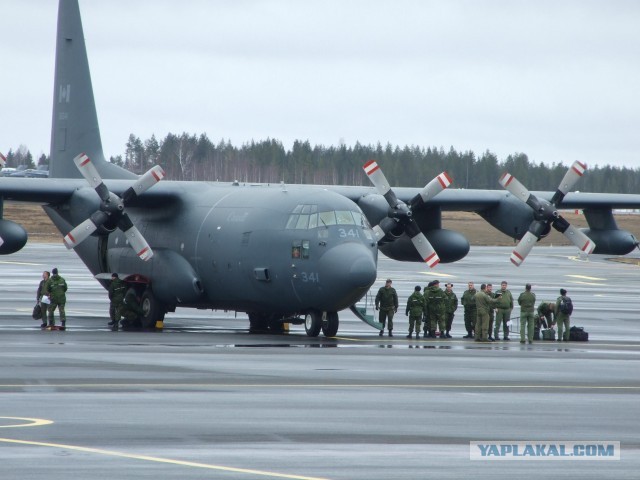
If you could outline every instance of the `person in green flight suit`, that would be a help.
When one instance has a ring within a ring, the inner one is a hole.
[[[125,294],[124,299],[119,308],[119,312],[123,319],[123,327],[125,324],[124,320],[126,320],[128,325],[134,324],[144,313],[136,292],[134,288],[130,287]]]
[[[507,288],[507,282],[502,280],[501,286],[499,302],[497,303],[495,323],[494,338],[498,341],[500,332],[500,328],[502,325],[504,334],[503,340],[508,341],[509,339],[509,325],[511,312],[514,306],[513,297],[511,293]]]
[[[534,332],[534,309],[536,298],[535,294],[531,290],[531,285],[526,283],[525,291],[520,294],[518,298],[518,303],[520,306],[520,343],[525,344],[525,330],[528,337],[529,344],[533,344]]]
[[[430,338],[436,338],[436,328],[439,328],[440,332],[440,338],[442,339],[446,338],[445,307],[445,296],[444,292],[439,285],[439,280],[435,280],[424,290],[424,296],[426,304],[427,319]]]
[[[535,330],[537,330],[539,337],[539,332],[542,327],[546,328],[544,329],[550,328],[554,325],[555,321],[556,311],[556,305],[554,302],[544,301],[538,305],[537,310],[537,314],[534,318],[536,321]]]
[[[488,341],[495,341],[494,337],[492,336],[493,332],[494,325],[495,309],[496,307],[494,302],[489,309],[488,337]],[[494,293],[492,283],[486,284],[486,289],[485,293],[489,296],[490,299],[495,299],[501,292]]]
[[[563,312],[561,305],[564,300],[568,299],[567,292],[564,288],[560,288],[560,295],[557,299],[555,305],[555,310],[556,314],[555,318],[555,322],[558,328],[558,337],[557,341],[560,342],[562,341],[567,342],[569,341],[570,333],[570,319],[571,313]],[[568,302],[571,302],[570,298]]]
[[[462,338],[473,338],[475,325],[477,314],[475,298],[476,290],[473,282],[468,282],[468,289],[462,294],[461,303],[464,308],[464,314],[465,328],[468,334]]]
[[[58,308],[62,330],[66,329],[66,315],[65,310],[66,298],[67,284],[64,278],[60,276],[57,268],[52,268],[51,275],[44,285],[44,291],[50,301],[48,309],[48,326],[51,327],[55,326],[54,313],[55,309]]]
[[[445,324],[446,332],[445,334],[446,338],[452,338],[450,333],[455,312],[458,307],[458,299],[456,294],[452,291],[453,285],[452,283],[448,283],[444,286],[446,287],[444,292],[445,296]]]
[[[36,294],[36,301],[38,305],[40,305],[42,317],[42,322],[40,326],[42,328],[46,328],[47,326],[48,303],[42,301],[45,294],[44,288],[47,282],[50,277],[50,271],[43,271],[42,275],[42,279],[39,283]]]
[[[383,336],[385,325],[387,325],[389,337],[392,337],[393,321],[394,313],[397,312],[398,306],[398,299],[396,291],[392,286],[392,279],[387,279],[384,287],[381,287],[378,292],[375,299],[375,309],[379,311],[379,321],[382,325],[382,329],[378,335]]]
[[[111,326],[113,331],[117,331],[121,320],[120,307],[124,299],[126,288],[125,283],[119,278],[118,274],[114,272],[111,276],[111,282],[108,291],[108,295],[110,302],[109,314],[110,316],[110,321],[107,325]]]
[[[482,284],[479,292],[477,292],[475,296],[477,313],[477,317],[475,329],[475,341],[481,341],[485,342],[489,340],[488,334],[489,328],[489,311],[495,307],[497,300],[488,294],[487,285]]]
[[[412,334],[415,327],[416,339],[420,339],[420,332],[422,316],[424,315],[425,300],[421,292],[421,286],[415,286],[414,291],[407,300],[407,304],[405,314],[409,316],[409,332],[406,338],[412,338]]]

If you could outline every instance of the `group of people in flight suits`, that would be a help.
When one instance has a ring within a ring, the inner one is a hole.
[[[463,338],[492,342],[500,339],[501,328],[504,342],[510,340],[511,313],[516,302],[520,307],[520,343],[532,343],[541,327],[548,328],[557,325],[558,331],[558,341],[569,341],[570,313],[564,312],[560,306],[569,300],[565,289],[560,289],[560,295],[555,302],[544,301],[539,304],[535,313],[536,296],[531,290],[531,285],[527,284],[524,290],[515,301],[506,281],[501,282],[501,289],[493,293],[493,284],[482,284],[480,290],[476,290],[473,282],[468,282],[468,288],[463,294],[460,301],[453,291],[453,284],[447,283],[444,290],[440,286],[439,280],[432,280],[423,291],[418,285],[407,301],[405,313],[409,318],[408,338],[420,338],[421,326],[424,321],[423,336],[427,338],[436,338],[445,339],[452,338],[451,331],[454,314],[460,302],[464,309],[464,318],[467,334]],[[379,312],[379,322],[383,325],[378,335],[383,336],[386,327],[389,336],[393,336],[393,318],[398,308],[398,298],[391,279],[387,279],[384,286],[379,289],[375,299],[375,307]]]

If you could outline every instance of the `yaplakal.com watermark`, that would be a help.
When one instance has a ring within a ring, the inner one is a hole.
[[[470,441],[470,460],[483,460],[487,461],[500,460],[609,460],[620,460],[620,442],[578,441],[569,442],[565,441],[502,441],[498,442],[476,441]]]

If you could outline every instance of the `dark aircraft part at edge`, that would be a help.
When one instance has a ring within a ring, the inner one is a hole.
[[[12,254],[22,249],[28,240],[28,235],[25,229],[20,225],[12,221],[0,218],[0,255]]]

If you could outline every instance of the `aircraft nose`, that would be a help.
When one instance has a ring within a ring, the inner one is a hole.
[[[334,306],[335,310],[347,308],[355,303],[362,297],[375,281],[377,273],[376,264],[376,249],[369,248],[365,245],[356,243],[346,243],[333,246],[320,258],[319,263],[321,279],[324,286],[323,290],[327,293],[331,292],[334,297],[332,303],[338,303]]]

